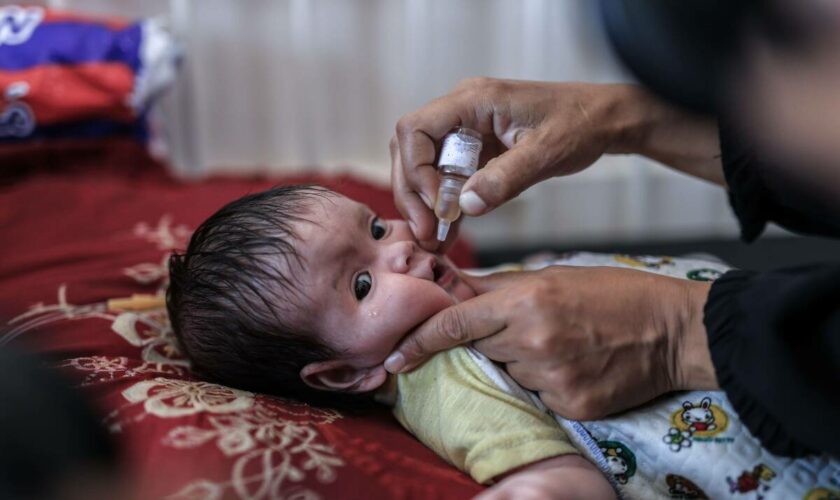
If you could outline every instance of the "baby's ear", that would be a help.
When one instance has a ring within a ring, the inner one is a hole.
[[[361,368],[352,366],[345,361],[337,360],[309,363],[300,372],[301,379],[309,386],[319,390],[362,393],[372,391],[384,384],[387,378],[388,374],[383,365],[378,365],[373,367]]]

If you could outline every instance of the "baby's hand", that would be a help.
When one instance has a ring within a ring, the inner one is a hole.
[[[537,500],[550,499],[573,498],[568,495],[564,496],[564,485],[558,483],[552,479],[552,475],[544,471],[528,473],[518,473],[500,482],[476,497],[475,500]]]
[[[566,455],[546,460],[526,467],[510,475],[476,497],[475,500],[532,500],[553,499],[563,500],[580,499],[615,499],[616,495],[609,483],[596,467],[578,455]]]

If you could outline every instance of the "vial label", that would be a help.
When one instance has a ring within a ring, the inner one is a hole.
[[[474,172],[478,166],[479,156],[481,149],[481,142],[473,139],[471,143],[464,140],[456,134],[451,134],[446,136],[443,142],[441,154],[438,166],[453,166],[470,170]]]

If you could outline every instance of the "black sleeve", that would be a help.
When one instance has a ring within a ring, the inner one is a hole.
[[[740,223],[742,239],[747,242],[755,240],[763,231],[767,222],[774,222],[794,232],[840,237],[840,204],[835,196],[814,196],[814,189],[807,189],[797,177],[802,175],[794,168],[781,168],[757,153],[751,143],[721,119],[720,130],[721,159],[728,188],[731,206]]]
[[[840,433],[836,430],[840,417],[840,264],[823,264],[781,270],[760,274],[744,271],[730,271],[713,284],[705,309],[705,324],[708,332],[710,350],[719,383],[747,428],[773,453],[794,456],[820,451],[840,456]]]

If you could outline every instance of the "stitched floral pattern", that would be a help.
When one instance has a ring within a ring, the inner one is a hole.
[[[233,497],[247,499],[278,498],[313,499],[321,496],[311,488],[313,481],[328,483],[335,481],[344,461],[320,434],[318,426],[343,418],[338,412],[273,398],[193,379],[188,369],[189,363],[180,352],[165,310],[110,312],[106,302],[79,305],[67,301],[68,285],[60,284],[55,304],[37,303],[9,322],[11,328],[0,340],[1,345],[24,333],[56,322],[97,319],[108,322],[111,331],[138,350],[139,359],[122,356],[86,356],[67,359],[56,366],[85,374],[81,386],[125,382],[132,383],[120,393],[125,403],[106,415],[104,422],[112,433],[122,433],[150,418],[170,420],[187,418],[188,424],[172,427],[159,442],[165,447],[193,455],[196,449],[210,445],[231,460],[227,476],[197,478],[184,485],[168,498],[211,499]],[[141,222],[134,226],[133,234],[167,251],[158,263],[143,263],[124,268],[123,273],[141,286],[158,283],[158,291],[165,290],[168,278],[167,265],[169,250],[186,244],[191,232],[186,226],[173,224],[171,216],[164,215],[156,225]]]

